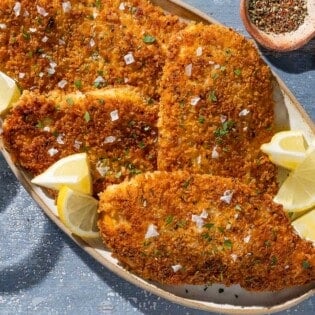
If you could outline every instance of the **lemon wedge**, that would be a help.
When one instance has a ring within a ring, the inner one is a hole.
[[[85,194],[92,194],[92,181],[89,168],[88,158],[86,153],[78,153],[63,158],[59,160],[49,167],[46,171],[32,179],[31,182],[34,184],[48,188],[58,190],[64,185],[70,188]]]
[[[21,94],[20,90],[14,80],[2,72],[0,72],[0,115],[2,115],[6,113],[8,109],[12,106],[12,104],[18,100]]]
[[[86,238],[98,238],[99,234],[97,226],[97,209],[98,201],[92,197],[86,194],[81,193],[73,190],[66,186],[63,186],[60,190],[58,194],[57,201],[57,206],[58,214],[61,220],[70,230],[74,234],[81,237]]]
[[[292,222],[292,224],[295,229],[301,238],[303,238],[307,240],[315,242],[315,208]]]
[[[308,146],[302,131],[297,131],[291,130],[289,131],[283,131],[275,134],[272,138],[270,142],[262,145],[261,150],[268,155],[271,161],[275,164],[291,170],[293,170],[302,162],[305,157]]]
[[[311,147],[307,150],[305,159],[297,166],[295,170],[291,172],[280,188],[277,194],[274,198],[274,202],[278,203],[283,205],[284,209],[289,212],[298,212],[306,210],[311,208],[315,206],[315,148]]]

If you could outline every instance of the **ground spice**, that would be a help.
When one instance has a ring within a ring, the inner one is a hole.
[[[252,22],[261,30],[270,33],[275,33],[277,34],[295,31],[304,21],[304,20],[307,15],[307,9],[306,0],[248,0],[248,8],[249,16]]]

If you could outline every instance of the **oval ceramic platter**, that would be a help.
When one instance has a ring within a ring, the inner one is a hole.
[[[39,205],[50,219],[82,248],[103,265],[122,278],[144,289],[175,303],[198,309],[229,314],[261,314],[281,311],[289,308],[312,296],[315,292],[315,284],[311,284],[303,286],[282,290],[276,294],[273,292],[255,293],[247,291],[238,286],[225,287],[219,284],[214,284],[210,286],[175,286],[163,285],[146,281],[123,269],[111,255],[110,251],[105,249],[100,241],[93,241],[84,240],[75,236],[62,224],[57,215],[54,200],[47,197],[44,190],[31,184],[29,175],[15,166],[10,157],[3,147],[3,143],[0,140],[0,148],[3,155],[14,173],[18,179],[32,197]],[[312,139],[315,135],[315,125],[298,102],[293,95],[279,78],[275,78],[275,84],[274,95],[276,106],[275,110],[276,116],[276,123],[279,129],[296,129],[304,131],[307,138]],[[218,22],[186,4],[176,0],[152,0],[154,4],[161,6],[164,10],[177,15],[186,20],[194,20],[209,24]]]

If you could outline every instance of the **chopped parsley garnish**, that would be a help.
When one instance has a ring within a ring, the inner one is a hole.
[[[236,69],[235,68],[234,73],[236,76],[240,76],[242,73],[241,69]]]
[[[217,73],[213,73],[211,76],[212,79],[215,80],[219,77],[219,74]]]
[[[278,260],[276,256],[272,256],[271,259],[270,264],[273,266],[277,264]]]
[[[100,9],[102,5],[102,1],[100,0],[96,0],[95,3],[95,7],[99,9]]]
[[[144,142],[142,141],[141,140],[138,144],[138,146],[140,149],[144,149],[146,146]]]
[[[148,34],[145,34],[143,37],[143,42],[147,44],[151,44],[155,42],[156,40],[157,39],[153,36]]]
[[[74,103],[73,99],[71,98],[67,98],[66,101],[68,105],[73,105]]]
[[[228,239],[224,240],[224,243],[223,244],[225,248],[230,249],[232,248],[232,241]]]
[[[129,173],[134,175],[142,173],[141,172],[141,170],[136,168],[136,166],[132,163],[127,163],[127,165],[126,166],[129,171]]]
[[[170,225],[173,221],[173,217],[174,218],[172,215],[168,215],[165,220],[166,225]]]
[[[235,207],[235,210],[238,211],[242,211],[242,207],[241,206],[237,204]]]
[[[213,133],[216,135],[214,136],[219,138],[227,135],[231,130],[234,127],[235,123],[234,121],[230,120],[223,122],[221,126]]]
[[[185,181],[182,185],[183,188],[187,189],[190,184],[191,179],[189,179]]]
[[[204,124],[205,120],[205,117],[201,115],[198,117],[198,121],[200,124]]]
[[[303,269],[309,269],[311,266],[309,262],[310,261],[304,260],[303,259],[302,264]]]
[[[84,114],[84,120],[87,122],[89,122],[91,119],[90,115],[88,111],[87,110]]]
[[[29,32],[25,31],[25,30],[23,27],[22,34],[23,38],[26,40],[30,40],[31,36]]]
[[[210,236],[208,232],[204,232],[206,233],[203,233],[202,232],[201,237],[209,242],[212,240],[212,237]]]
[[[81,89],[82,87],[82,81],[80,80],[76,80],[75,79],[74,84],[77,89]]]
[[[210,100],[212,102],[217,102],[217,97],[215,91],[210,91],[208,95],[208,100]]]
[[[205,226],[204,227],[208,229],[210,229],[215,225],[212,223],[207,223],[203,225]]]

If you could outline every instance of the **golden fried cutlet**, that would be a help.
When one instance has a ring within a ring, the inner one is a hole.
[[[235,179],[202,174],[191,174],[185,171],[171,172],[156,172],[142,174],[120,184],[109,186],[100,196],[98,224],[105,244],[112,250],[114,256],[129,270],[144,278],[167,284],[200,284],[221,283],[226,285],[239,284],[245,289],[257,291],[277,290],[310,282],[315,279],[315,250],[311,243],[301,239],[293,230],[289,220],[281,206],[273,203],[269,195],[260,195],[248,186]]]
[[[161,98],[159,120],[159,135],[158,168],[165,171],[178,170],[189,170],[195,173],[202,173],[240,178],[243,182],[254,184],[258,190],[276,192],[276,168],[260,150],[261,144],[269,141],[273,133],[274,116],[273,111],[274,103],[272,97],[272,76],[268,67],[262,60],[253,45],[243,37],[232,30],[221,26],[196,24],[188,27],[174,36],[170,46],[161,82]]]
[[[20,7],[15,0],[5,0],[0,3],[0,20],[2,24],[0,31],[0,70],[5,72],[16,80],[23,89],[34,90],[45,92],[55,89],[60,89],[68,92],[77,90],[84,91],[115,84],[128,84],[141,88],[149,100],[158,98],[156,90],[157,82],[160,78],[165,59],[165,45],[172,34],[184,26],[177,17],[166,15],[159,8],[155,7],[146,0],[124,2],[122,7],[121,2],[109,0],[102,0],[98,1],[84,0],[63,3],[58,0],[40,0],[35,3],[27,0],[20,0]]]
[[[5,120],[3,126],[3,139],[6,148],[15,162],[34,175],[41,173],[60,158],[76,153],[86,151],[90,161],[94,192],[95,194],[103,190],[108,184],[120,182],[124,179],[145,171],[156,169],[157,107],[153,105],[148,105],[143,97],[133,88],[125,86],[120,88],[98,90],[84,94],[63,94],[55,92],[47,96],[40,95],[30,92],[25,92]]]

